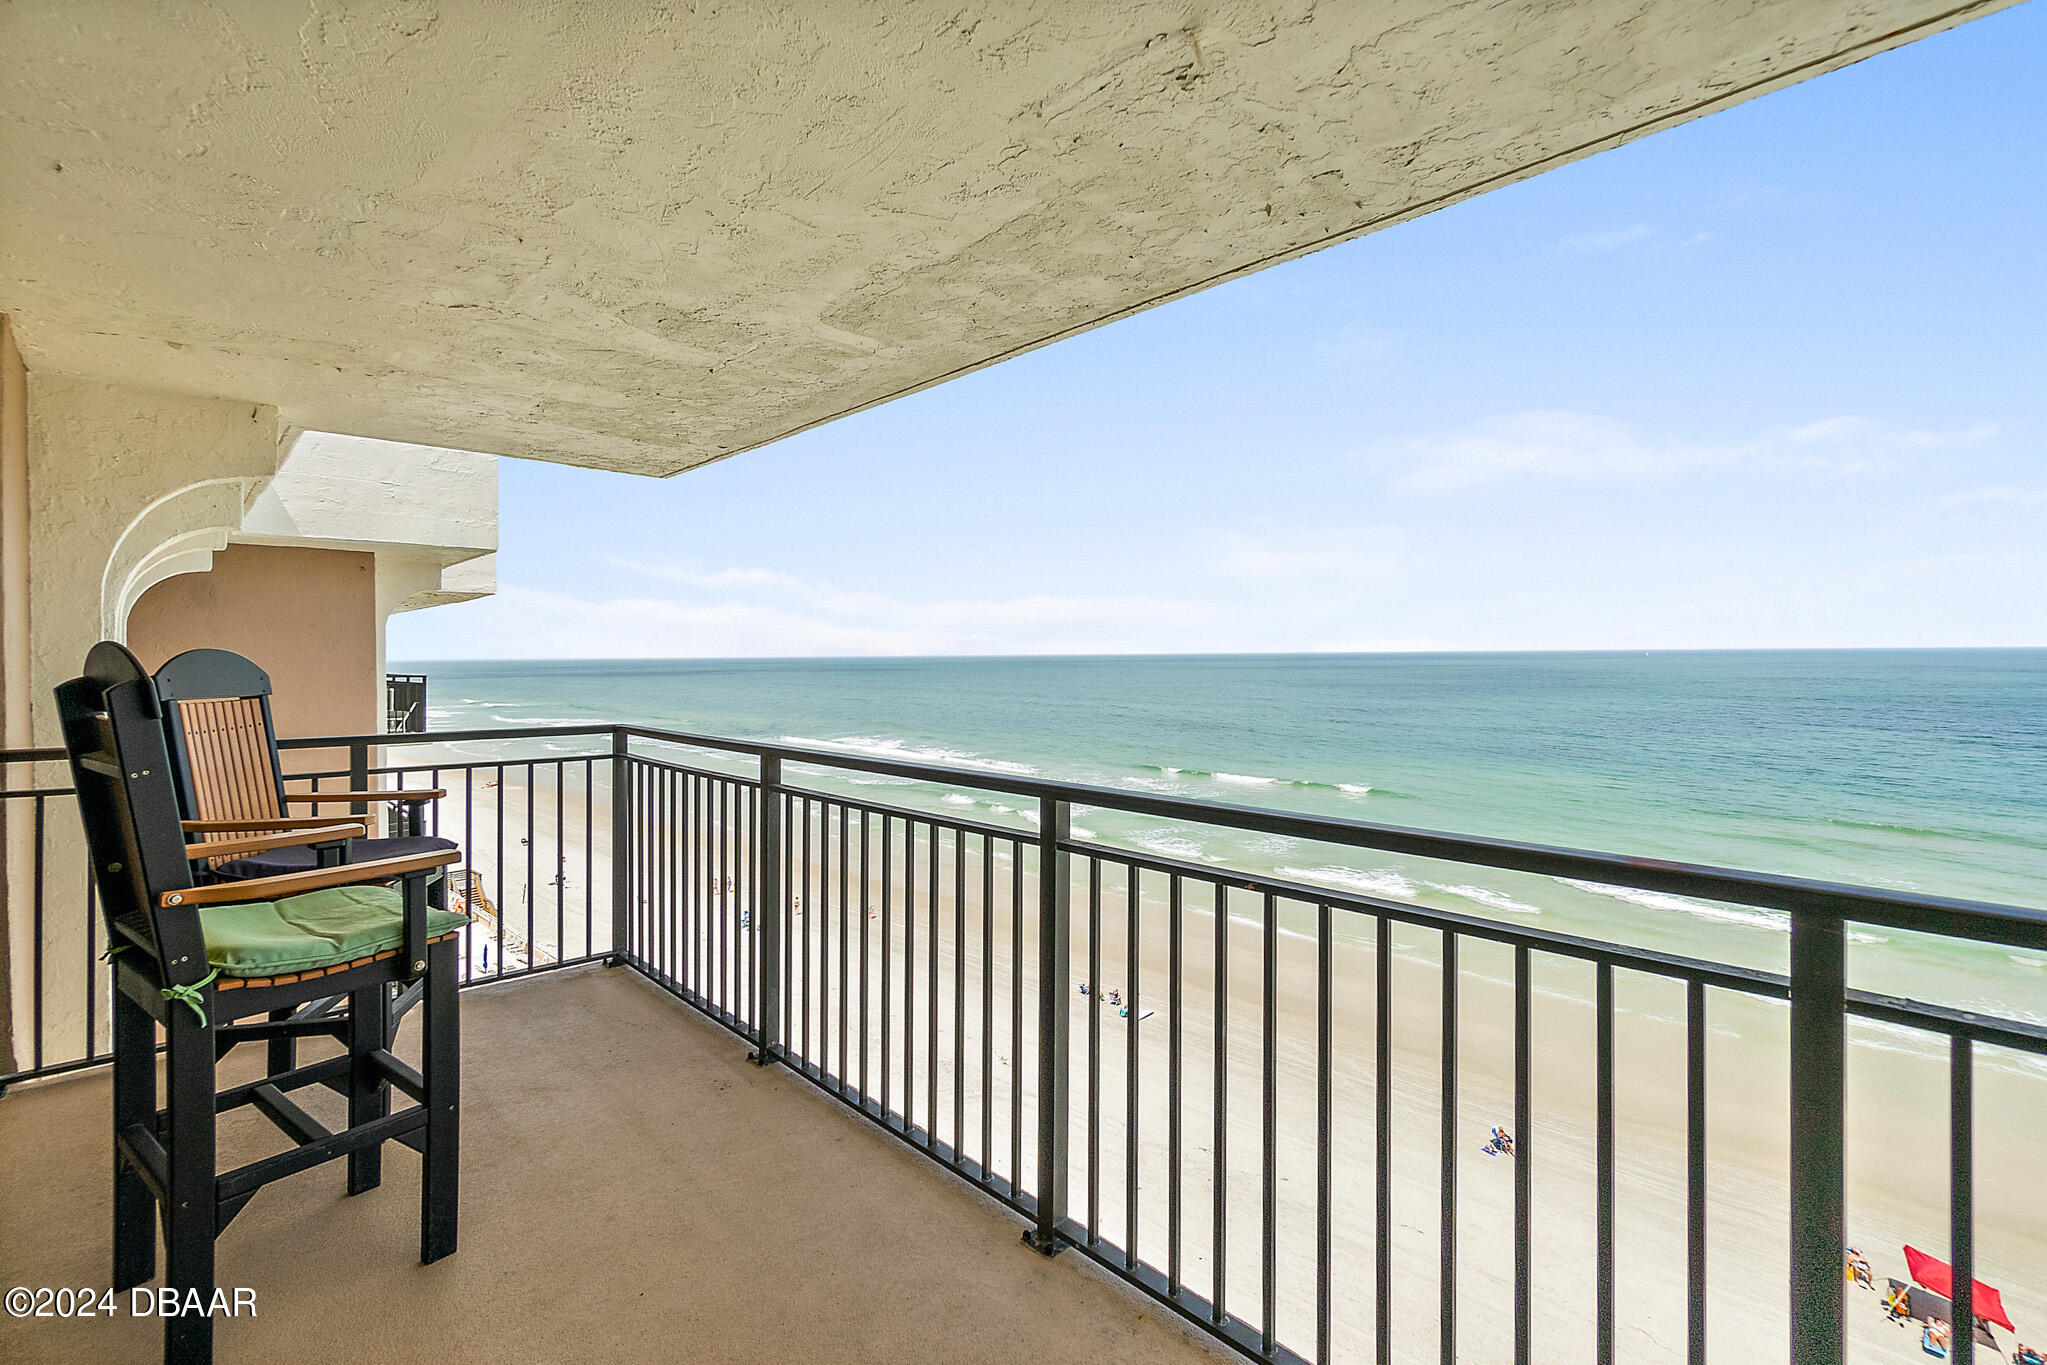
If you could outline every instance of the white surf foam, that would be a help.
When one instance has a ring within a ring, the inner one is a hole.
[[[1668,894],[1560,877],[1553,879],[1560,883],[1589,893],[1617,899],[1645,908],[1685,914],[1698,918],[1788,933],[1791,926],[1790,917],[1782,912],[1724,905]]]
[[[1451,885],[1428,883],[1433,889],[1469,900],[1496,910],[1520,914],[1543,914],[1539,907],[1520,901],[1502,892],[1488,888],[1464,884]]]
[[[1279,780],[1271,777],[1215,772],[1212,780],[1221,783],[1254,786],[1267,786],[1276,784]]]
[[[1219,863],[1222,859],[1208,853],[1197,841],[1182,834],[1168,831],[1136,830],[1123,836],[1127,842],[1163,856],[1185,860]]]
[[[1566,878],[1555,878],[1559,882],[1587,892],[1611,897],[1647,908],[1677,912],[1701,919],[1788,934],[1792,926],[1791,916],[1783,912],[1761,908],[1734,906],[1630,888],[1617,887]],[[1885,936],[1852,929],[1846,932],[1847,941],[1854,944],[1879,945],[1891,941]]]
[[[971,752],[937,747],[921,747],[895,739],[864,737],[853,737],[826,740],[795,736],[782,736],[777,742],[789,746],[843,751],[900,762],[962,767],[1017,776],[1037,775],[1040,770],[1030,765],[1013,761],[985,758]]]
[[[1315,882],[1378,897],[1397,899],[1411,898],[1418,892],[1414,883],[1392,869],[1361,870],[1336,866],[1324,866],[1315,868],[1282,867],[1277,870],[1280,875],[1305,881]]]

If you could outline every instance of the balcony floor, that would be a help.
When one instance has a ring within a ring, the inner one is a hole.
[[[625,970],[587,969],[465,993],[462,1249],[431,1268],[416,1263],[418,1158],[392,1143],[381,1189],[348,1199],[337,1162],[262,1190],[218,1242],[218,1284],[256,1288],[258,1314],[217,1328],[218,1361],[460,1359],[547,1361],[1043,1361],[1198,1362],[1233,1357],[1072,1254],[1048,1262],[1021,1245],[1019,1220],[782,1071],[753,1069],[738,1041]],[[109,1078],[101,1072],[17,1090],[0,1104],[0,1285],[105,1285],[109,1253]],[[112,1321],[0,1320],[0,1359],[15,1362],[156,1359],[161,1325],[123,1316]],[[222,1168],[282,1147],[270,1123],[246,1109],[222,1119]],[[262,1049],[250,1045],[223,1063],[223,1081],[257,1071]],[[315,1087],[309,1109],[336,1123],[339,1097]]]

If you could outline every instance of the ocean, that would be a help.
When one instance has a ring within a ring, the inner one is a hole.
[[[2047,905],[2047,649],[1272,656],[430,662],[392,665],[429,675],[430,729],[625,722],[1365,820],[2025,905]],[[1183,858],[1730,963],[1785,970],[1789,921],[1778,913],[1083,809],[1074,817],[1083,836]],[[1851,935],[1851,985],[2047,1024],[2047,955],[1869,928]],[[801,775],[804,783],[901,805],[1029,827],[1014,799],[963,782],[940,789],[883,777]],[[518,753],[590,752],[587,741],[527,743]],[[494,745],[449,746],[463,757],[490,757]]]

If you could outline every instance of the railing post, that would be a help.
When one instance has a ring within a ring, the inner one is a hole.
[[[1841,919],[1803,912],[1794,917],[1790,951],[1791,1281],[1792,1365],[1841,1365],[1844,1360],[1844,1304],[1845,1184],[1844,1177],[1845,931]]]
[[[779,756],[763,755],[760,762],[757,869],[752,917],[756,929],[757,1017],[756,1047],[748,1059],[763,1068],[777,1061],[781,978],[781,932],[784,904],[782,884],[782,766]]]
[[[1057,1255],[1063,1245],[1058,1228],[1067,1213],[1071,999],[1071,935],[1069,855],[1064,848],[1070,836],[1071,802],[1046,796],[1040,800],[1038,851],[1039,1015],[1038,1042],[1038,1154],[1036,1224],[1023,1235],[1025,1243],[1047,1257]]]
[[[612,949],[608,966],[624,965],[632,955],[630,942],[632,874],[634,860],[632,806],[629,790],[630,774],[628,757],[629,735],[621,728],[612,731],[611,795],[610,803],[612,822],[611,843]]]
[[[368,771],[369,763],[368,743],[361,739],[351,740],[348,747],[349,757],[348,773],[349,789],[355,791],[364,791],[369,789]],[[369,804],[364,801],[350,802],[350,814],[363,816],[369,812]]]

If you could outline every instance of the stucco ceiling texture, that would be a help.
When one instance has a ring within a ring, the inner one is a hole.
[[[723,457],[1232,276],[1435,207],[2002,7],[1901,0],[1395,0],[1342,4],[865,4],[473,3],[17,0],[0,14],[0,284],[31,367],[276,405],[286,425],[662,475]]]

